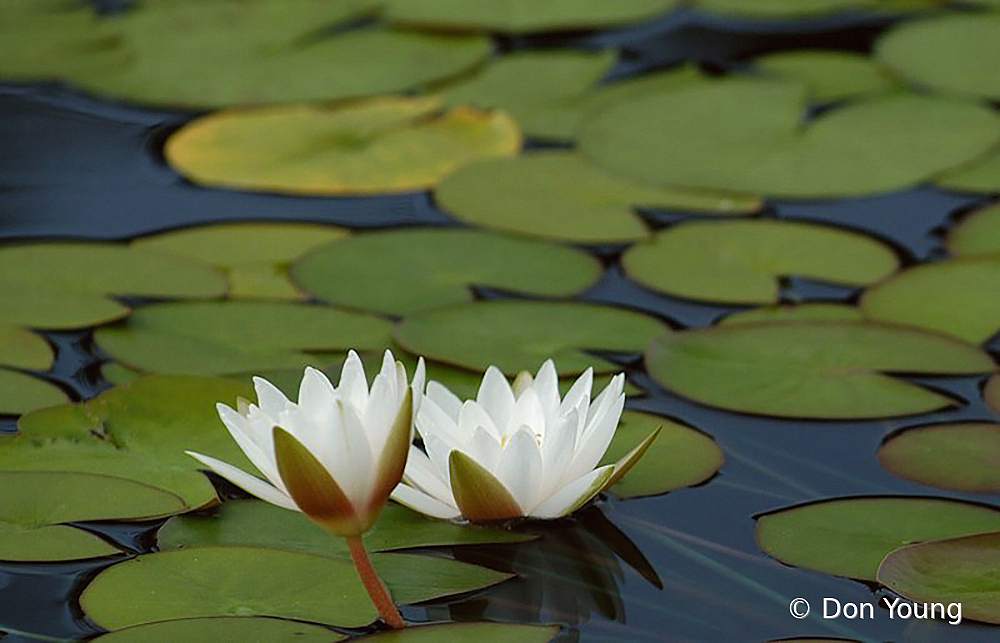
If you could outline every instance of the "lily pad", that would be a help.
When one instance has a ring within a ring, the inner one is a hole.
[[[1000,101],[1000,74],[996,61],[1000,59],[1000,16],[984,12],[942,16],[926,20],[903,23],[880,38],[875,47],[875,58],[915,84],[942,92],[985,97]]]
[[[937,179],[936,184],[941,187],[962,192],[981,193],[1000,193],[1000,151],[996,151],[981,158],[944,173]]]
[[[20,368],[40,370],[46,370],[51,367],[54,359],[54,353],[47,341],[40,336],[26,329],[13,326],[0,325],[0,364]]]
[[[488,112],[469,107],[458,107],[442,112],[439,97],[384,97],[355,103],[334,105],[317,103],[218,112],[193,121],[174,134],[166,143],[165,154],[172,167],[198,184],[235,189],[321,195],[382,193],[421,190],[430,187],[456,168],[475,159],[515,155],[521,147],[521,136],[515,123],[502,112]]]
[[[760,200],[745,196],[642,185],[610,175],[571,152],[548,151],[531,153],[508,159],[494,159],[468,164],[446,178],[435,188],[435,199],[441,208],[460,219],[489,228],[526,235],[583,243],[624,242],[644,238],[650,233],[635,209],[640,206],[655,208],[726,214],[749,214],[761,206]]]
[[[835,499],[785,508],[757,517],[756,533],[757,543],[765,553],[787,564],[860,580],[874,581],[881,561],[891,551],[903,545],[917,541],[950,538],[1000,530],[1000,511],[987,506],[939,498],[878,496]]]
[[[95,535],[74,527],[63,525],[57,525],[26,527],[0,520],[0,561],[19,562],[53,562],[94,558],[116,555],[123,552]]]
[[[807,321],[799,322],[764,322],[732,325],[670,333],[654,339],[646,354],[646,367],[651,376],[668,390],[706,405],[743,412],[777,416],[829,419],[877,418],[920,413],[953,406],[955,402],[947,396],[884,374],[893,372],[962,375],[993,371],[995,366],[991,358],[971,344],[915,329],[867,322],[831,321]]]
[[[659,416],[633,411],[625,411],[601,464],[611,464],[622,458],[659,426],[660,433],[639,461],[611,490],[614,494],[624,498],[660,494],[677,489],[698,484],[713,476],[723,464],[724,454],[712,438],[680,423]]]
[[[765,322],[811,321],[862,321],[861,312],[854,306],[830,303],[804,303],[762,307],[730,314],[718,321],[716,325],[730,325],[742,323]]]
[[[696,0],[697,6],[708,11],[762,19],[789,18],[802,18],[853,10],[865,9],[874,11],[895,12],[933,8],[937,6],[938,0]]]
[[[423,625],[392,631],[386,631],[362,637],[358,641],[371,641],[375,643],[464,643],[473,639],[479,643],[508,643],[515,640],[521,643],[550,643],[559,631],[558,625],[537,625],[483,622],[477,623],[454,623]]]
[[[620,0],[610,3],[599,0],[549,0],[541,4],[532,0],[493,0],[487,3],[472,3],[461,0],[389,0],[383,14],[390,21],[411,25],[456,30],[475,30],[519,33],[549,30],[607,27],[641,21],[664,13],[675,4],[677,0]]]
[[[391,325],[383,319],[326,306],[280,302],[250,301],[222,301],[218,302],[175,302],[145,306],[135,312],[124,326],[98,328],[94,338],[102,348],[128,366],[150,372],[197,374],[228,374],[271,368],[303,367],[312,359],[302,351],[338,351],[350,348],[362,350],[380,348],[388,342]]]
[[[990,533],[914,544],[899,548],[889,554],[878,568],[877,581],[910,601],[925,603],[958,603],[961,607],[961,617],[1000,625],[1000,589],[996,581],[996,570],[1000,564],[1000,533]]]
[[[101,627],[113,629],[178,618],[236,616],[270,616],[359,628],[375,620],[377,613],[350,562],[310,554],[249,547],[209,547],[150,554],[110,567],[97,576],[84,591],[80,601],[86,614]],[[371,557],[397,602],[406,604],[481,588],[508,579],[509,575],[451,560],[397,554],[376,554]]]
[[[949,232],[947,246],[950,254],[957,256],[970,256],[1000,254],[1000,204],[996,204],[977,211],[965,218]]]
[[[592,366],[599,373],[618,371],[620,367],[599,357],[588,355],[585,350],[640,353],[652,338],[666,331],[667,327],[656,318],[634,311],[589,303],[509,301],[484,301],[436,309],[408,317],[396,328],[396,340],[409,351],[436,360],[480,371],[492,364],[508,375],[515,375],[522,370],[533,372],[547,359],[553,359],[561,376],[577,374]]]
[[[326,628],[305,623],[262,617],[208,617],[171,620],[135,626],[98,636],[94,641],[100,643],[174,643],[181,640],[187,643],[217,643],[221,641],[241,641],[245,643],[331,643],[342,640],[345,636]]]
[[[299,299],[303,297],[288,280],[286,272],[291,262],[314,248],[345,237],[350,233],[344,228],[314,224],[269,222],[265,223],[240,222],[208,225],[156,234],[133,241],[133,246],[202,261],[222,269],[229,281],[229,297],[237,298]]]
[[[210,546],[252,546],[308,553],[348,560],[350,555],[344,539],[334,538],[302,514],[288,511],[258,500],[234,500],[225,502],[217,515],[187,515],[173,517],[159,530],[158,541],[161,549],[168,550]],[[364,535],[366,548],[373,552],[420,547],[516,542],[534,539],[531,534],[466,525],[462,526],[445,521],[431,520],[400,505],[388,504],[374,527]]]
[[[1000,424],[977,422],[937,424],[911,428],[893,436],[881,445],[877,455],[881,464],[893,474],[908,480],[940,488],[972,492],[1000,492]]]
[[[780,278],[791,275],[850,285],[865,285],[886,277],[898,268],[898,259],[892,249],[867,236],[821,225],[783,221],[756,220],[752,221],[699,222],[680,223],[658,233],[648,241],[634,246],[622,257],[622,265],[629,276],[648,287],[680,297],[729,303],[775,303],[780,297]],[[848,263],[842,259],[846,256],[853,258]]]
[[[68,397],[60,388],[38,377],[24,373],[0,368],[0,414],[19,414],[28,412],[36,409],[63,403],[67,401]]]
[[[611,106],[583,125],[578,143],[586,157],[621,175],[649,183],[758,193],[797,198],[833,197],[882,193],[917,185],[940,173],[981,156],[1000,140],[1000,115],[982,105],[945,98],[899,93],[890,93],[832,108],[804,123],[808,92],[802,83],[744,78],[725,78],[653,94]]]
[[[356,308],[401,315],[472,300],[471,285],[478,285],[544,296],[571,296],[594,284],[602,270],[597,260],[581,251],[542,241],[527,240],[464,229],[426,228],[397,230],[359,234],[312,252],[294,265],[291,271],[294,282],[318,298]]]
[[[794,50],[778,52],[759,57],[754,60],[754,67],[763,73],[785,79],[798,80],[807,86],[809,99],[818,102],[829,102],[884,92],[896,89],[898,85],[886,70],[866,56],[850,52],[831,50]]]
[[[1000,256],[983,256],[918,265],[902,272],[868,289],[861,298],[859,305],[864,315],[870,319],[904,324],[936,331],[975,343],[986,342],[1000,329],[1000,299],[994,295],[1000,290]]]

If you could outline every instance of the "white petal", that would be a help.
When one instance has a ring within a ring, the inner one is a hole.
[[[457,425],[460,410],[462,405],[462,401],[446,387],[439,382],[431,380],[426,384],[426,398],[434,403],[447,415],[452,418],[453,422]]]
[[[477,394],[476,400],[479,406],[492,418],[494,426],[501,428],[510,416],[515,403],[514,396],[508,383],[501,371],[494,366],[489,366],[483,378]]]
[[[614,403],[588,425],[583,435],[579,438],[575,455],[566,473],[565,481],[581,475],[595,467],[603,456],[615,433],[624,404],[625,396],[621,394]]]
[[[593,368],[588,368],[574,383],[563,399],[559,411],[563,414],[567,413],[571,409],[577,409],[580,418],[583,422],[587,417],[593,380]]]
[[[312,367],[306,367],[299,388],[298,405],[305,413],[311,417],[325,410],[328,412],[337,396],[335,389],[324,373]]]
[[[518,399],[511,417],[506,427],[502,429],[505,436],[509,437],[523,426],[530,427],[533,433],[540,435],[544,439],[546,420],[542,406],[535,390],[532,388],[525,391]]]
[[[416,511],[436,518],[449,520],[458,518],[461,514],[457,507],[450,506],[418,490],[401,483],[395,488],[390,497],[394,500]]]
[[[464,403],[459,414],[458,433],[463,442],[471,438],[474,433],[476,428],[481,427],[486,430],[499,440],[502,438],[502,427],[497,427],[493,420],[478,403],[470,400]]]
[[[276,417],[283,411],[290,407],[291,403],[283,393],[272,384],[263,378],[258,377],[254,377],[253,382],[258,398],[258,406],[263,412],[272,417]]]
[[[438,472],[425,453],[411,444],[403,478],[410,485],[429,495],[437,498],[443,502],[456,506],[450,486],[438,476]]]
[[[590,406],[585,422],[589,424],[594,417],[608,407],[615,400],[621,395],[624,387],[624,374],[617,374],[593,401]]]
[[[337,390],[343,398],[348,401],[357,409],[365,409],[368,403],[368,385],[363,364],[355,351],[350,350],[343,366]]]
[[[424,437],[424,446],[430,461],[433,465],[438,477],[451,489],[450,476],[450,465],[449,461],[450,453],[455,447],[434,434],[431,434]]]
[[[613,465],[606,465],[587,474],[573,481],[537,505],[530,513],[530,517],[545,519],[551,519],[563,516],[579,501],[584,494],[589,493],[589,489],[599,477],[603,476],[613,469]]]
[[[426,397],[417,416],[415,427],[424,440],[429,434],[436,434],[456,446],[463,444],[466,438],[460,435],[457,424],[457,413],[454,419],[442,410],[436,401],[430,397]]]
[[[534,506],[539,495],[542,473],[542,458],[533,434],[530,429],[524,428],[513,434],[503,451],[495,471],[495,476],[509,491],[522,510],[522,514],[528,514]]]
[[[221,419],[240,448],[257,469],[273,484],[284,492],[284,486],[277,469],[272,448],[270,452],[264,450],[268,445],[261,446],[253,437],[247,433],[246,428],[250,423],[246,422],[242,416],[228,406],[221,404],[216,405]]]
[[[541,448],[543,471],[543,478],[540,491],[541,496],[545,497],[560,487],[565,479],[566,470],[573,459],[576,449],[576,443],[578,435],[578,422],[577,411],[574,409],[547,427],[547,432]]]
[[[197,459],[210,468],[214,472],[255,496],[283,508],[300,511],[292,499],[274,486],[231,465],[211,457],[192,452],[186,450],[187,454]]]
[[[395,365],[393,364],[393,371],[387,376],[381,373],[375,377],[371,390],[367,407],[363,409],[356,409],[356,413],[362,418],[363,425],[368,434],[368,439],[373,451],[380,454],[384,447],[390,430],[393,425],[398,414],[400,401],[395,395]]]
[[[322,461],[333,479],[338,483],[344,493],[355,507],[363,507],[374,487],[376,472],[372,449],[362,421],[351,405],[339,403],[338,408],[341,412],[346,457]]]
[[[487,431],[479,426],[475,431],[471,439],[467,441],[461,450],[482,466],[492,473],[495,472],[501,458],[503,450],[499,442]]]
[[[535,391],[547,420],[553,420],[560,405],[560,400],[558,375],[553,361],[550,359],[545,361],[539,370],[531,388]]]
[[[426,369],[423,357],[419,357],[412,381],[412,394],[413,414],[412,421],[415,422],[419,409],[424,397],[426,374]]]

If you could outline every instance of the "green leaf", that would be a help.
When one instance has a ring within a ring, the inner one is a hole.
[[[983,255],[1000,254],[1000,204],[995,204],[975,211],[961,220],[955,227],[950,230],[947,240],[947,247],[950,254],[961,257]]]
[[[1000,151],[993,152],[945,173],[938,177],[935,184],[946,189],[962,192],[981,193],[995,193],[1000,192]]]
[[[345,636],[323,627],[299,622],[257,617],[208,617],[164,621],[131,627],[101,635],[92,640],[96,643],[174,643],[181,640],[187,643],[217,643],[221,641],[242,641],[246,643],[328,643],[343,640]]]
[[[1000,533],[990,533],[908,545],[892,551],[878,567],[877,581],[910,601],[926,603],[960,604],[961,614],[940,614],[943,619],[959,617],[1000,625],[1000,590],[996,578],[996,571],[1000,565]]]
[[[0,414],[21,414],[37,409],[62,403],[67,401],[67,395],[58,387],[42,379],[28,374],[0,368]]]
[[[197,374],[230,374],[272,368],[300,368],[313,360],[302,351],[340,351],[348,348],[375,349],[387,345],[391,323],[376,317],[326,306],[285,302],[243,301],[218,301],[214,302],[177,302],[149,305],[136,310],[125,325],[99,328],[95,333],[95,339],[102,348],[129,367],[150,372]]]
[[[880,446],[877,455],[881,465],[894,474],[908,480],[935,487],[962,491],[996,493],[1000,492],[1000,468],[996,465],[1000,457],[1000,424],[976,422],[927,425],[911,428],[892,436]]]
[[[757,543],[764,552],[786,564],[860,580],[874,581],[881,560],[891,551],[903,545],[917,541],[941,539],[1000,530],[1000,511],[987,506],[939,498],[874,496],[836,499],[782,509],[758,516],[756,530]]]
[[[955,15],[946,15],[926,20],[906,22],[889,31],[878,40],[875,47],[875,58],[917,86],[930,88],[945,93],[978,96],[1000,101],[1000,76],[997,72],[995,61],[1000,59],[1000,16],[987,13],[970,13]]]
[[[909,325],[935,331],[975,343],[985,342],[1000,329],[1000,299],[995,296],[1000,289],[1000,256],[986,256],[917,265],[868,289],[861,298],[859,305],[866,318]]]
[[[754,66],[765,74],[784,79],[800,81],[806,85],[809,99],[818,102],[829,102],[895,90],[898,85],[888,72],[866,56],[857,53],[833,50],[792,50],[769,54],[755,58]]]
[[[524,370],[535,372],[546,359],[553,359],[561,376],[579,374],[592,365],[597,373],[616,372],[619,367],[603,359],[585,354],[585,350],[639,353],[652,338],[666,331],[667,327],[656,318],[630,310],[579,302],[484,301],[432,310],[407,317],[396,329],[396,340],[409,351],[429,358],[483,372],[491,363],[510,376]]]
[[[506,520],[523,516],[524,512],[504,484],[497,479],[492,473],[466,454],[456,449],[450,452],[449,466],[451,490],[463,517],[474,522]]]
[[[695,0],[698,7],[708,11],[745,17],[762,19],[803,18],[853,10],[866,9],[871,11],[898,12],[936,8],[939,4],[939,0]]]
[[[666,209],[728,214],[749,214],[760,207],[760,201],[752,197],[711,192],[646,186],[613,176],[586,162],[573,152],[546,151],[530,153],[509,159],[486,160],[464,166],[436,186],[435,195],[438,206],[460,219],[489,228],[532,236],[583,243],[624,242],[648,237],[649,232],[635,209],[642,206]]]
[[[651,376],[668,390],[704,404],[742,412],[788,417],[835,419],[875,418],[921,413],[955,405],[951,398],[882,373],[903,372],[912,374],[961,375],[993,371],[995,365],[989,356],[972,345],[936,334],[903,327],[866,322],[806,321],[739,324],[671,333],[655,339],[646,353],[646,367]]]
[[[741,323],[799,321],[862,321],[862,314],[856,307],[848,305],[825,303],[804,303],[800,304],[784,304],[751,309],[730,314],[718,321],[716,325],[731,325]]]
[[[584,252],[547,242],[521,239],[473,230],[448,228],[423,228],[358,234],[310,253],[292,267],[292,277],[300,287],[319,298],[354,308],[403,315],[472,300],[470,286],[478,285],[542,296],[570,296],[578,293],[597,281],[601,271],[599,263]]]
[[[433,97],[383,97],[347,104],[304,104],[217,112],[188,123],[168,140],[164,152],[170,164],[180,173],[198,184],[235,189],[319,195],[387,193],[426,189],[463,164],[477,159],[515,155],[521,147],[521,136],[515,123],[502,112],[488,112],[462,106],[441,113],[440,99]]]
[[[599,465],[612,464],[625,455],[659,426],[661,432],[642,457],[623,478],[610,489],[614,494],[624,498],[660,494],[701,483],[712,476],[723,465],[724,454],[712,438],[694,429],[663,417],[632,411],[625,411],[613,439]]]
[[[41,370],[46,370],[50,368],[54,359],[53,351],[45,339],[29,330],[13,326],[0,325],[0,364],[19,368]]]
[[[0,520],[0,561],[17,562],[55,562],[112,556],[123,552],[95,535],[74,527],[61,525],[37,526],[26,527]]]
[[[627,274],[646,286],[680,297],[729,303],[775,303],[780,297],[780,278],[790,276],[798,276],[847,285],[866,285],[892,274],[898,268],[898,259],[892,249],[869,237],[827,226],[785,221],[756,220],[752,221],[690,222],[677,224],[657,233],[651,240],[630,247],[621,260]],[[846,256],[852,257],[848,263],[842,259]]]
[[[587,158],[623,176],[655,184],[738,191],[794,198],[836,197],[885,193],[920,184],[933,176],[981,156],[1000,140],[1000,115],[982,105],[945,98],[902,93],[877,96],[828,110],[805,122],[807,89],[800,83],[744,78],[727,78],[654,93],[609,107],[583,125],[579,138],[580,149]]]
[[[473,639],[478,643],[508,643],[515,641],[522,643],[548,643],[553,640],[559,629],[556,625],[535,625],[485,622],[476,623],[454,623],[423,625],[398,630],[381,632],[360,638],[359,641],[371,641],[375,643],[464,643]]]
[[[250,547],[208,547],[143,555],[104,570],[85,589],[79,601],[87,615],[100,626],[111,629],[180,618],[234,616],[272,616],[349,627],[364,627],[378,616],[351,562],[308,554]],[[406,604],[481,588],[509,578],[505,574],[450,560],[407,555],[377,554],[372,556],[374,565],[385,580],[396,602]]]

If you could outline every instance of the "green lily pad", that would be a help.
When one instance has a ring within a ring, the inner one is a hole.
[[[1000,492],[1000,424],[977,422],[927,425],[908,429],[892,437],[881,445],[877,454],[880,463],[893,474],[908,480],[940,488],[974,492]]]
[[[1000,151],[997,151],[944,173],[936,181],[937,185],[946,189],[962,192],[981,193],[1000,193]]]
[[[46,370],[50,368],[54,359],[54,354],[52,349],[44,338],[28,330],[14,326],[8,326],[0,325],[0,364],[20,368],[40,370]]]
[[[66,402],[69,398],[60,388],[40,378],[24,373],[0,368],[0,414],[22,414],[33,410]]]
[[[153,485],[179,496],[193,509],[217,500],[215,491],[205,476],[199,473],[200,464],[185,454],[184,449],[209,454],[251,472],[256,471],[232,439],[219,419],[215,407],[217,401],[233,405],[238,396],[254,398],[248,385],[217,378],[182,376],[149,376],[110,390],[83,404],[68,404],[28,413],[19,419],[20,436],[0,439],[0,467],[44,470],[50,468],[66,471],[108,473]]]
[[[188,515],[172,517],[159,531],[158,540],[161,550],[168,550],[210,546],[252,546],[308,553],[348,560],[350,555],[344,539],[335,538],[304,516],[257,500],[235,500],[224,502],[217,515]],[[455,524],[446,521],[432,520],[400,505],[388,504],[374,527],[364,535],[366,549],[375,552],[420,547],[516,542],[534,539],[533,535],[497,529]]]
[[[409,351],[429,358],[483,372],[491,363],[508,375],[514,375],[524,369],[534,373],[545,359],[553,359],[560,376],[579,374],[592,365],[597,373],[618,372],[619,367],[601,358],[585,354],[585,349],[636,353],[642,351],[652,338],[666,331],[667,327],[656,318],[634,311],[587,303],[509,301],[484,301],[436,309],[408,317],[396,328],[396,340]]]
[[[988,407],[993,410],[996,414],[1000,415],[1000,375],[995,375],[986,382],[983,393],[984,399]]]
[[[758,545],[767,554],[787,564],[860,580],[874,581],[881,561],[891,551],[903,545],[917,541],[942,539],[1000,530],[1000,511],[987,506],[939,498],[911,497],[859,497],[828,500],[786,508],[764,514],[757,518],[756,535]]]
[[[622,242],[645,238],[650,234],[642,219],[635,211],[637,206],[727,214],[748,214],[760,208],[761,202],[752,197],[702,191],[646,186],[613,176],[586,162],[573,152],[547,151],[531,153],[508,159],[494,159],[468,164],[446,178],[434,190],[438,206],[460,219],[492,229],[539,237],[585,243]]]
[[[664,13],[675,4],[677,0],[620,0],[610,3],[599,0],[548,0],[541,4],[532,0],[493,0],[487,3],[472,3],[459,0],[389,0],[383,14],[390,21],[404,24],[453,30],[475,30],[520,33],[564,29],[578,29],[615,26],[645,20]]]
[[[703,82],[613,105],[585,123],[578,138],[583,155],[619,174],[650,183],[737,191],[797,198],[834,197],[890,192],[922,183],[933,176],[981,156],[1000,140],[1000,115],[982,105],[937,97],[895,93],[857,101],[824,112],[803,124],[807,103],[807,89],[802,83],[744,78],[730,78]]]
[[[291,262],[314,248],[345,237],[350,233],[344,228],[314,224],[269,222],[263,223],[240,222],[208,225],[160,233],[132,241],[133,246],[202,261],[222,269],[229,281],[229,297],[237,298],[302,299],[302,295],[288,280],[286,272]]]
[[[611,464],[622,458],[659,426],[661,432],[639,461],[611,490],[616,495],[625,498],[660,494],[700,483],[714,475],[723,464],[724,454],[712,438],[680,423],[659,416],[633,411],[625,411],[611,443],[600,464]]]
[[[0,561],[17,562],[55,562],[112,556],[123,552],[95,535],[71,526],[57,525],[26,527],[0,520]]]
[[[380,318],[326,306],[285,302],[247,301],[221,301],[217,302],[175,302],[145,306],[135,312],[124,326],[98,328],[94,338],[102,348],[129,367],[151,372],[198,374],[229,374],[271,368],[302,367],[312,360],[302,350],[337,351],[353,348],[361,350],[381,348],[389,341],[390,323]]]
[[[800,81],[807,86],[810,100],[820,102],[829,102],[884,92],[896,89],[898,85],[886,70],[866,56],[850,52],[831,50],[794,50],[779,52],[758,57],[754,61],[755,68],[764,73],[781,78]]]
[[[985,256],[923,264],[904,271],[868,289],[861,298],[859,305],[864,315],[870,319],[904,324],[936,331],[975,343],[985,342],[1000,329],[1000,300],[995,295],[1000,289],[1000,256]]]
[[[868,322],[830,321],[806,321],[739,324],[671,333],[654,339],[646,354],[646,368],[652,377],[670,391],[706,405],[744,412],[787,417],[834,419],[876,418],[922,413],[955,405],[953,399],[933,391],[892,377],[884,372],[902,372],[914,374],[961,375],[993,371],[995,366],[991,358],[971,344],[920,330]]]
[[[310,554],[249,547],[213,547],[148,554],[106,569],[87,586],[79,602],[92,620],[108,630],[179,618],[234,616],[272,616],[350,627],[363,627],[377,618],[376,611],[350,562]],[[397,603],[406,604],[482,588],[510,577],[506,574],[450,560],[398,554],[376,554],[371,557]]]
[[[521,147],[521,136],[515,123],[502,112],[488,112],[465,106],[442,112],[439,97],[384,97],[350,104],[305,104],[244,110],[221,111],[190,122],[166,142],[165,154],[172,167],[193,181],[203,185],[235,189],[321,195],[403,192],[429,188],[461,165],[476,159],[515,155]]]
[[[1000,60],[1000,16],[988,13],[972,13],[956,15],[947,15],[926,20],[903,23],[880,38],[875,47],[875,58],[914,84],[947,93],[978,96],[1000,101],[1000,75],[995,61]]]
[[[181,640],[187,643],[217,643],[221,641],[240,641],[244,643],[331,643],[342,640],[347,637],[327,628],[300,622],[258,617],[208,617],[171,620],[135,626],[102,635],[92,640],[98,643],[174,643]]]
[[[730,325],[742,323],[765,322],[812,321],[862,321],[862,315],[858,308],[849,305],[826,303],[803,303],[771,306],[756,308],[730,314],[715,323],[719,325]]]
[[[375,643],[464,643],[473,639],[479,643],[508,643],[515,640],[521,643],[550,643],[559,631],[558,625],[537,625],[482,622],[479,623],[454,623],[423,625],[398,630],[381,632],[356,639],[360,641],[371,641]]]
[[[729,303],[775,303],[780,297],[780,278],[787,276],[799,276],[848,285],[866,285],[892,274],[898,268],[898,259],[892,249],[867,236],[821,225],[783,221],[755,220],[754,221],[688,222],[672,226],[656,234],[648,241],[634,246],[622,257],[622,265],[629,276],[648,287],[680,297]],[[845,255],[853,259],[849,262],[843,261]]]
[[[925,603],[959,603],[961,608],[960,617],[1000,625],[1000,591],[996,579],[996,571],[1000,565],[1000,533],[990,533],[914,544],[899,548],[889,554],[878,568],[877,581],[910,601]]]
[[[947,241],[947,247],[951,255],[960,256],[971,256],[995,254],[1000,254],[1000,203],[979,210],[964,219],[950,231]]]
[[[425,228],[396,230],[358,234],[313,252],[294,264],[291,271],[294,282],[318,298],[356,308],[401,315],[472,300],[469,286],[477,285],[516,291],[542,296],[571,296],[594,284],[602,270],[597,260],[581,251],[542,241],[520,239],[467,229]]]
[[[696,0],[696,5],[707,11],[762,19],[787,18],[799,18],[862,9],[874,11],[895,12],[935,8],[939,4],[938,0]]]

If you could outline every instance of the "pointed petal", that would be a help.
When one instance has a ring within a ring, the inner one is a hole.
[[[490,471],[495,471],[500,461],[503,450],[499,442],[487,431],[481,427],[476,429],[473,435],[462,448],[465,453],[486,469]]]
[[[494,471],[497,479],[510,491],[511,495],[525,513],[536,504],[536,500],[539,496],[543,473],[541,456],[536,439],[528,427],[516,432],[508,442]]]
[[[436,400],[426,397],[416,418],[416,430],[424,440],[431,434],[437,435],[449,443],[458,446],[464,443],[464,436],[460,435],[457,424],[458,412],[453,418],[440,408]]]
[[[641,458],[656,439],[660,433],[661,427],[658,426],[654,431],[624,456],[616,462],[614,471],[602,490],[608,489],[619,481]]]
[[[297,511],[301,511],[292,499],[274,486],[231,465],[217,459],[190,451],[184,452],[201,462],[214,472],[227,480],[257,497],[270,503],[283,508]]]
[[[553,519],[568,515],[581,507],[589,501],[603,489],[608,479],[613,475],[615,465],[607,465],[594,470],[570,483],[554,494],[537,505],[531,513],[530,517],[545,519]]]
[[[563,482],[577,478],[595,467],[603,456],[615,433],[623,408],[625,396],[622,394],[588,425],[577,443],[577,451],[567,471],[567,477]]]
[[[426,377],[426,368],[424,358],[420,357],[417,364],[412,381],[411,386],[413,393],[413,416],[412,421],[415,421],[424,397]]]
[[[431,380],[426,384],[426,398],[434,403],[457,425],[460,410],[463,402],[453,393],[449,389],[439,382]]]
[[[299,387],[298,402],[299,407],[312,419],[319,414],[322,410],[330,407],[336,397],[335,389],[324,373],[312,367],[306,367]]]
[[[514,395],[505,377],[499,369],[491,365],[487,370],[483,378],[477,394],[476,402],[492,419],[495,426],[502,429],[506,421],[510,416],[515,403]]]
[[[395,365],[393,364],[393,372],[388,376],[381,373],[376,376],[372,385],[367,407],[357,410],[358,415],[363,418],[363,423],[368,435],[369,442],[376,453],[380,452],[395,421],[400,400],[395,397],[394,391],[396,387],[395,380]]]
[[[360,516],[337,483],[326,469],[301,442],[288,432],[276,426],[274,432],[275,454],[280,475],[293,500],[303,513],[332,533],[343,536],[360,534],[371,524],[366,516]]]
[[[533,376],[527,371],[521,371],[516,376],[512,385],[512,391],[514,394],[515,398],[519,398],[523,393],[526,390],[532,387],[533,383]]]
[[[448,505],[417,489],[401,483],[393,491],[391,495],[392,499],[418,512],[440,519],[450,520],[458,518],[462,515],[457,508]]]
[[[360,410],[365,409],[368,403],[368,385],[363,364],[356,352],[351,349],[342,367],[340,379],[337,389],[342,398],[350,402],[355,408]]]
[[[245,418],[248,414],[251,403],[245,398],[241,396],[238,396],[236,401],[237,405],[237,413]]]
[[[510,438],[513,434],[523,426],[527,426],[535,433],[544,438],[546,426],[546,420],[543,409],[536,392],[534,388],[526,390],[518,399],[512,414],[505,427],[500,427],[502,437]]]
[[[458,434],[463,442],[473,435],[477,427],[482,427],[497,439],[500,440],[502,436],[503,427],[498,427],[493,420],[476,401],[468,400],[463,404],[459,415],[458,430]]]
[[[588,368],[574,383],[564,398],[559,409],[560,413],[566,413],[571,409],[576,409],[582,421],[587,417],[590,404],[590,397],[593,381],[593,368]]]
[[[281,483],[276,464],[273,459],[273,453],[267,452],[254,439],[246,430],[249,424],[239,414],[223,404],[217,404],[217,410],[224,424],[234,440],[254,466],[269,480],[271,484],[281,488]]]
[[[556,420],[554,424],[547,426],[547,432],[541,450],[543,465],[543,478],[540,491],[541,497],[545,497],[556,490],[563,482],[567,468],[572,461],[576,451],[576,443],[578,435],[578,418],[576,410],[571,410],[567,415]]]
[[[405,468],[412,440],[412,390],[406,386],[404,400],[398,411],[396,419],[390,430],[380,457],[378,461],[373,488],[368,501],[368,512],[377,512],[385,503],[393,489],[398,485],[402,478]]]
[[[599,414],[603,412],[611,403],[615,399],[622,394],[624,387],[624,374],[617,374],[592,402],[584,421],[588,424]]]
[[[539,370],[532,386],[537,395],[544,412],[546,419],[554,419],[560,404],[560,399],[558,375],[553,361],[550,359],[545,361]]]
[[[486,521],[510,519],[521,516],[522,512],[520,507],[503,484],[488,471],[460,451],[452,451],[449,458],[452,491],[458,506],[464,517],[472,521]]]
[[[267,380],[259,377],[254,377],[253,382],[257,395],[259,408],[266,414],[276,418],[283,411],[290,407],[291,403],[283,393]]]
[[[355,507],[361,508],[365,507],[373,485],[375,456],[366,434],[366,428],[352,406],[338,401],[335,407],[340,414],[343,433],[344,452],[336,458],[328,460],[318,458],[331,475],[336,475],[339,485]]]
[[[411,444],[407,461],[402,480],[407,484],[431,496],[439,499],[446,504],[454,506],[454,501],[449,484],[439,476],[438,472],[426,454],[414,445]]]

